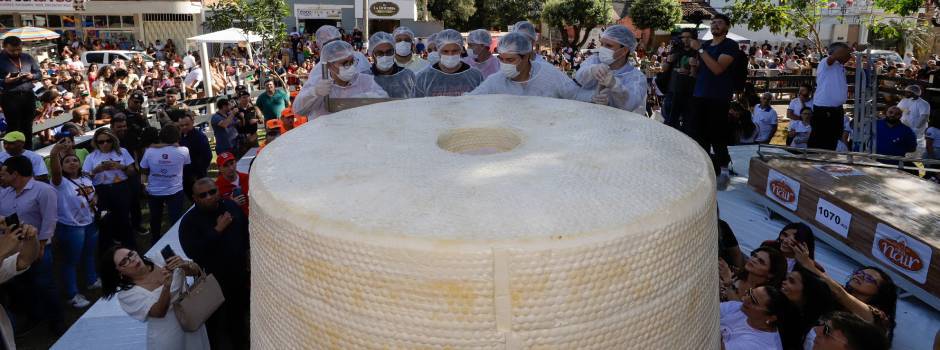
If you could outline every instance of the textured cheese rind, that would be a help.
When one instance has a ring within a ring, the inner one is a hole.
[[[578,192],[541,190],[538,194],[546,211],[553,212],[552,205],[571,199],[573,213],[582,208],[611,208],[597,226],[585,220],[567,224],[556,218],[518,216],[540,212],[540,207],[505,212],[516,217],[491,217],[472,211],[444,220],[424,219],[413,233],[406,222],[386,217],[360,219],[367,216],[415,213],[403,207],[384,211],[353,189],[343,197],[313,179],[331,178],[321,173],[344,167],[306,167],[322,161],[332,165],[333,149],[297,153],[313,136],[303,134],[311,128],[297,130],[268,147],[252,169],[252,346],[264,349],[497,349],[520,348],[576,349],[709,349],[718,347],[715,259],[717,234],[710,164],[694,143],[643,123],[652,123],[612,109],[576,104],[584,113],[581,126],[567,131],[575,134],[594,127],[595,118],[624,118],[632,129],[655,134],[643,140],[670,139],[685,146],[686,162],[671,170],[655,165],[657,159],[677,155],[655,143],[631,156],[646,171],[606,171],[625,157],[611,156],[611,165],[593,156],[560,158],[566,160],[591,158],[586,167],[597,166],[608,180],[583,179],[585,183],[607,182],[626,187],[642,199],[628,202],[649,204],[626,213],[616,199],[601,196],[597,205],[585,198],[565,198]],[[540,137],[536,130],[517,129],[526,136],[520,147],[505,153],[482,156],[454,155],[463,159],[492,158],[511,163],[534,153],[550,153],[556,150],[531,148],[531,140]],[[505,97],[426,100],[430,109],[470,102],[487,106],[505,104]],[[540,178],[573,175],[570,169],[556,173],[534,172],[513,177],[513,181],[548,184]],[[357,112],[376,111],[372,106],[319,119],[346,118],[340,127],[360,127]],[[549,99],[553,108],[533,110],[531,116],[505,113],[491,118],[537,118],[562,106]],[[476,190],[461,200],[484,200],[491,183],[489,179],[476,184]],[[650,181],[637,178],[665,178],[666,185],[651,189],[633,187]],[[533,223],[541,232],[510,223],[504,236],[495,223],[516,222]],[[546,99],[511,99],[526,108],[547,104]],[[686,180],[669,183],[665,170],[682,173]],[[448,226],[473,220],[491,222],[461,229]],[[432,150],[401,148],[403,159]],[[509,283],[494,280],[501,260]],[[415,127],[421,124],[402,123],[392,115],[390,126]],[[374,176],[395,177],[407,174],[375,170]],[[309,176],[297,178],[295,172],[280,170],[305,168]],[[438,209],[425,215],[454,215],[458,212]],[[340,149],[353,162],[363,154]],[[482,207],[472,203],[453,205],[467,210]],[[496,301],[503,291],[509,295],[508,303]],[[378,166],[381,162],[365,161],[360,167]],[[336,124],[315,124],[311,127],[337,128]],[[565,179],[595,195],[575,179]],[[431,221],[441,226],[440,231],[429,229]],[[529,126],[552,122],[550,116]],[[392,198],[379,192],[376,201]],[[508,198],[528,195],[509,192]],[[310,132],[324,138],[329,132]],[[500,322],[510,327],[501,333]],[[365,183],[379,180],[359,177]],[[462,198],[441,196],[453,202]],[[498,305],[510,307],[504,314]]]

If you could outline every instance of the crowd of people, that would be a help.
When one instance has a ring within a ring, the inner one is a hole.
[[[727,37],[731,19],[721,14],[710,22],[711,40],[699,40],[694,30],[684,30],[670,43],[648,52],[637,48],[637,37],[623,25],[608,26],[584,51],[569,48],[539,51],[536,26],[521,20],[495,44],[488,29],[477,29],[465,35],[450,28],[421,39],[406,26],[368,36],[357,30],[349,34],[325,24],[312,37],[294,32],[271,58],[252,61],[243,47],[226,47],[203,68],[195,52],[179,50],[172,41],[135,45],[155,60],[139,55],[102,66],[82,64],[83,51],[113,48],[110,43],[63,38],[58,58],[39,62],[23,52],[19,38],[4,38],[0,62],[4,152],[0,154],[0,215],[7,235],[0,237],[0,281],[21,273],[11,283],[17,305],[14,328],[6,327],[0,312],[0,330],[8,349],[13,347],[11,329],[27,330],[45,319],[57,334],[64,328],[63,307],[86,308],[90,303],[84,292],[99,289],[105,298],[115,297],[129,316],[148,323],[148,345],[154,349],[247,347],[249,298],[248,175],[236,169],[237,160],[252,149],[257,150],[304,121],[330,115],[327,98],[404,98],[496,94],[551,97],[592,103],[650,116],[660,112],[665,124],[685,132],[712,157],[719,191],[726,187],[730,178],[728,145],[773,142],[781,119],[788,120],[787,145],[849,151],[852,122],[843,108],[848,96],[845,70],[854,64],[849,45],[833,42],[822,57],[803,45],[742,47]],[[721,334],[725,349],[794,349],[798,348],[837,349],[823,344],[842,344],[851,349],[887,349],[894,327],[896,288],[888,275],[876,267],[860,268],[845,285],[832,280],[813,259],[813,232],[799,224],[787,226],[778,237],[744,257],[726,223],[721,238]],[[920,84],[904,86],[905,96],[878,121],[878,153],[892,155],[921,154],[938,160],[940,129],[929,123],[930,109]],[[211,272],[218,280],[226,300],[199,331],[183,332],[170,299],[185,287],[185,277]],[[774,95],[748,96],[746,77],[770,68],[793,74],[816,74],[816,84],[801,86],[782,117],[772,106]],[[145,256],[144,251],[160,239],[168,223],[179,223],[179,239],[184,255]],[[186,106],[185,99],[208,95],[207,89],[219,97],[205,127],[196,121],[209,109]],[[71,121],[35,134],[32,126],[65,113],[71,114]],[[921,70],[913,58],[901,66],[877,62],[884,74],[896,74],[899,68]],[[90,148],[76,142],[77,136],[92,133]],[[50,146],[48,160],[33,150]],[[928,61],[926,77],[940,68]]]

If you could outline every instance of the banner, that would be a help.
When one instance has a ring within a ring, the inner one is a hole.
[[[927,276],[933,250],[927,245],[913,238],[902,232],[882,223],[878,223],[875,232],[875,236],[872,243],[871,252],[872,256],[889,266],[922,284],[926,283]]]
[[[0,11],[75,11],[75,2],[72,0],[0,0]]]

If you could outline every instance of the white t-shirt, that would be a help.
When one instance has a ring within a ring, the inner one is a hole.
[[[183,64],[185,69],[188,70],[192,68],[192,67],[196,65],[196,61],[195,56],[187,54],[183,59]]]
[[[933,139],[933,151],[936,159],[940,159],[940,129],[933,127],[929,127],[926,131],[926,139]]]
[[[103,153],[97,149],[85,158],[82,169],[86,173],[91,174],[93,169],[105,161],[111,161],[119,163],[125,167],[134,164],[134,160],[126,149],[120,148],[120,155],[116,152]],[[127,179],[126,173],[122,170],[107,170],[94,175],[93,180],[94,185],[111,184],[122,182]]]
[[[851,119],[845,115],[843,125],[843,133],[847,132],[851,135],[853,132],[853,127],[851,123]],[[850,146],[844,142],[840,134],[840,138],[837,145],[836,152],[850,152]]]
[[[793,147],[802,148],[807,148],[809,144],[807,144],[810,134],[812,130],[811,126],[803,121],[796,120],[790,122],[789,127],[790,130],[796,132],[796,134],[789,146]]]
[[[185,76],[184,81],[185,86],[192,86],[192,84],[203,81],[202,69],[199,67],[195,67]]]
[[[33,170],[33,175],[34,177],[48,174],[43,157],[36,153],[32,151],[28,150],[24,150],[22,154],[24,156],[30,160]],[[0,163],[4,162],[11,157],[6,151],[0,153]]]
[[[158,148],[148,148],[145,152],[141,160],[141,168],[149,170],[147,190],[150,195],[159,196],[173,195],[183,190],[183,167],[191,162],[188,148],[179,146],[166,146]]]
[[[930,113],[930,106],[928,102],[920,98],[915,99],[905,98],[897,104],[902,111],[901,122],[912,129],[919,140],[924,138],[925,132],[927,128],[928,120]]]
[[[720,302],[720,333],[726,350],[751,350],[755,349],[768,350],[781,350],[783,349],[779,334],[776,332],[767,332],[755,329],[746,323],[747,316],[740,310],[742,303],[738,301]]]
[[[778,122],[778,117],[777,113],[772,107],[765,111],[760,105],[756,105],[752,116],[752,120],[758,127],[758,134],[756,140],[758,142],[768,142],[773,136],[772,132],[774,127]]]
[[[804,103],[797,97],[790,101],[788,109],[793,111],[794,114],[799,117],[801,114],[804,104],[806,108],[812,109],[813,105],[813,101],[814,100],[810,99]]]
[[[64,174],[60,184],[55,187],[57,195],[57,215],[58,223],[73,226],[86,226],[93,222],[94,217],[90,206],[87,200],[93,200],[95,195],[95,191],[92,180],[86,176],[82,176],[77,179],[66,179]]]
[[[829,58],[824,58],[819,63],[817,67],[816,90],[813,101],[815,106],[830,107],[841,107],[847,99],[847,85],[844,65],[836,60],[830,65],[827,64]]]

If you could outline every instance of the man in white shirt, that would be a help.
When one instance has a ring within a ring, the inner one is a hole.
[[[843,106],[847,98],[848,84],[847,86],[844,64],[850,59],[851,55],[849,46],[842,42],[835,42],[829,46],[829,56],[819,62],[817,69],[816,90],[813,100],[812,134],[808,142],[808,147],[822,149],[835,150],[842,133],[843,123],[845,114]]]
[[[764,93],[760,98],[760,104],[756,105],[752,114],[752,120],[758,127],[758,134],[755,140],[756,142],[765,144],[770,143],[777,130],[778,124],[778,114],[772,107],[770,104],[772,97],[772,93]]]
[[[187,51],[187,53],[185,57],[184,55],[183,62],[184,68],[188,71],[195,66],[196,66],[197,62],[196,58],[193,54],[192,51]]]
[[[197,63],[184,78],[185,92],[187,96],[195,95],[195,94],[198,89],[198,85],[204,80],[202,69]]]
[[[188,148],[177,146],[181,135],[179,127],[174,124],[167,124],[160,132],[160,144],[149,147],[141,160],[140,165],[144,174],[148,175],[147,191],[149,200],[150,216],[150,230],[154,235],[154,243],[163,235],[162,229],[163,209],[165,204],[168,210],[170,223],[175,223],[183,214],[184,197],[183,192],[183,172],[184,166],[191,163]]]
[[[13,131],[5,134],[2,139],[3,143],[4,152],[0,152],[0,163],[13,156],[22,155],[29,159],[32,165],[34,178],[40,181],[46,181],[48,174],[43,157],[33,151],[25,149],[25,135],[18,131]]]
[[[787,111],[787,118],[792,121],[801,119],[801,113],[804,108],[808,108],[812,110],[813,104],[812,96],[813,90],[812,86],[809,84],[802,84],[799,90],[798,96],[790,101]]]
[[[897,106],[901,109],[902,113],[901,122],[911,128],[917,137],[918,149],[909,156],[920,157],[925,150],[926,144],[925,135],[930,114],[930,104],[921,97],[922,91],[919,85],[908,85],[904,90],[906,98],[899,102]]]

